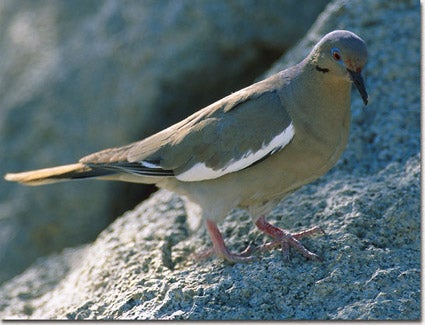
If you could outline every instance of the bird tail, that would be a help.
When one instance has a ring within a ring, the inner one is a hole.
[[[94,169],[91,167],[81,163],[76,163],[67,165],[24,172],[18,173],[7,173],[4,178],[9,181],[18,182],[27,185],[35,186],[53,183],[67,180],[88,178],[104,176],[111,174],[113,172],[103,169]]]

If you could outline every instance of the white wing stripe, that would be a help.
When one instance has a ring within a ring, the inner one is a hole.
[[[285,129],[267,144],[263,144],[262,148],[255,152],[249,151],[244,154],[241,159],[237,160],[232,159],[232,160],[228,162],[224,168],[217,170],[207,167],[204,162],[199,162],[183,173],[176,175],[176,178],[181,181],[191,182],[192,181],[198,181],[217,178],[226,174],[240,170],[249,166],[262,158],[268,154],[276,152],[286,146],[292,139],[294,135],[294,128],[292,123]]]
[[[158,169],[162,167],[161,166],[154,164],[150,162],[144,161],[142,161],[140,162],[143,167],[154,169]]]

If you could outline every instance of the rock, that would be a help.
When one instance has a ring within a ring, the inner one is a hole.
[[[279,204],[268,219],[277,225],[296,231],[318,224],[327,232],[326,236],[302,239],[304,244],[323,258],[323,263],[311,262],[294,253],[290,262],[283,262],[279,250],[266,254],[257,262],[231,266],[218,259],[194,261],[191,254],[209,247],[210,242],[205,229],[191,234],[191,224],[181,199],[172,193],[162,190],[118,219],[99,235],[95,242],[86,246],[67,249],[63,253],[41,258],[24,272],[0,286],[0,317],[18,319],[180,319],[195,320],[206,319],[313,320],[419,320],[421,316],[420,270],[420,90],[419,66],[420,62],[420,5],[415,1],[391,2],[380,0],[339,0],[329,5],[303,40],[272,69],[298,61],[321,36],[331,30],[341,28],[349,29],[360,35],[368,43],[370,59],[365,71],[371,104],[364,110],[359,95],[353,94],[353,115],[352,136],[346,152],[335,168],[325,176],[289,196]],[[245,211],[235,210],[220,226],[231,250],[241,250],[249,243],[260,244],[268,240],[256,230]]]
[[[194,111],[248,84],[303,35],[327,2],[313,0],[301,6],[295,1],[269,1],[265,4],[255,1],[235,0],[201,1],[194,5],[189,1],[28,1],[5,0],[0,3],[0,27],[3,32],[0,36],[1,59],[0,66],[0,173],[40,168],[73,162],[90,152],[135,141],[161,129]],[[115,218],[141,201],[145,188],[139,185],[93,182],[60,184],[36,189],[3,182],[0,191],[1,202],[0,235],[0,282],[22,271],[39,256],[90,241]]]
[[[10,319],[32,318],[37,319],[228,319],[386,319],[411,320],[420,318],[420,242],[419,181],[420,171],[419,156],[415,155],[404,164],[393,163],[375,175],[354,176],[340,171],[292,195],[275,209],[269,220],[296,230],[320,223],[328,235],[304,240],[308,247],[321,255],[325,263],[307,262],[297,254],[292,254],[291,262],[284,264],[279,250],[266,255],[256,263],[229,266],[217,259],[195,262],[189,254],[208,248],[209,242],[205,230],[190,237],[183,202],[173,193],[161,190],[134,210],[125,214],[104,231],[92,245],[68,250],[62,254],[40,259],[32,267],[0,288],[0,316]],[[232,249],[241,250],[252,240],[258,245],[266,240],[251,224],[249,216],[244,211],[238,211],[228,218],[222,227],[225,231],[227,241]]]

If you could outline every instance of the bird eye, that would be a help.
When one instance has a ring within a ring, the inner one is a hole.
[[[340,49],[334,48],[331,49],[331,54],[333,58],[337,61],[341,61],[341,54],[339,50]]]

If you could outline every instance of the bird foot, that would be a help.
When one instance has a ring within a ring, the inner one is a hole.
[[[262,252],[268,251],[276,247],[280,246],[282,250],[284,260],[289,260],[289,247],[293,247],[300,253],[307,258],[316,261],[321,261],[321,258],[304,247],[299,241],[301,238],[319,233],[325,234],[322,228],[317,226],[303,231],[291,234],[290,232],[272,225],[266,221],[264,217],[260,217],[256,222],[256,225],[260,230],[274,238],[274,240],[268,243],[255,247],[250,244],[244,251],[238,254],[230,252],[226,246],[219,230],[216,224],[210,220],[206,220],[206,226],[213,243],[213,248],[199,253],[195,254],[195,259],[204,259],[215,255],[222,258],[226,261],[232,264],[239,263],[247,263],[252,262],[258,259],[257,255]]]
[[[262,252],[267,251],[279,246],[281,247],[284,260],[289,260],[289,247],[293,247],[302,255],[309,259],[316,261],[322,261],[322,259],[317,255],[311,252],[302,245],[298,240],[304,237],[313,235],[318,233],[325,234],[322,228],[318,226],[299,232],[291,234],[289,231],[277,227],[272,225],[266,221],[264,217],[260,217],[256,222],[256,226],[262,231],[274,238],[274,240],[270,242],[255,248],[255,252]]]
[[[206,220],[206,226],[212,240],[213,244],[213,248],[199,253],[195,254],[195,259],[201,259],[208,258],[214,254],[222,258],[226,261],[232,264],[239,263],[248,263],[257,260],[257,256],[252,256],[251,254],[254,250],[250,244],[243,252],[238,254],[230,252],[225,245],[224,241],[220,232],[215,223],[209,220]]]
[[[239,253],[234,253],[230,252],[227,248],[223,251],[218,252],[213,248],[208,249],[194,254],[194,258],[197,260],[207,259],[214,255],[222,258],[231,264],[242,263],[247,263],[252,262],[258,259],[256,256],[251,255],[251,253],[255,252],[255,247],[254,249],[250,244],[243,252]]]

